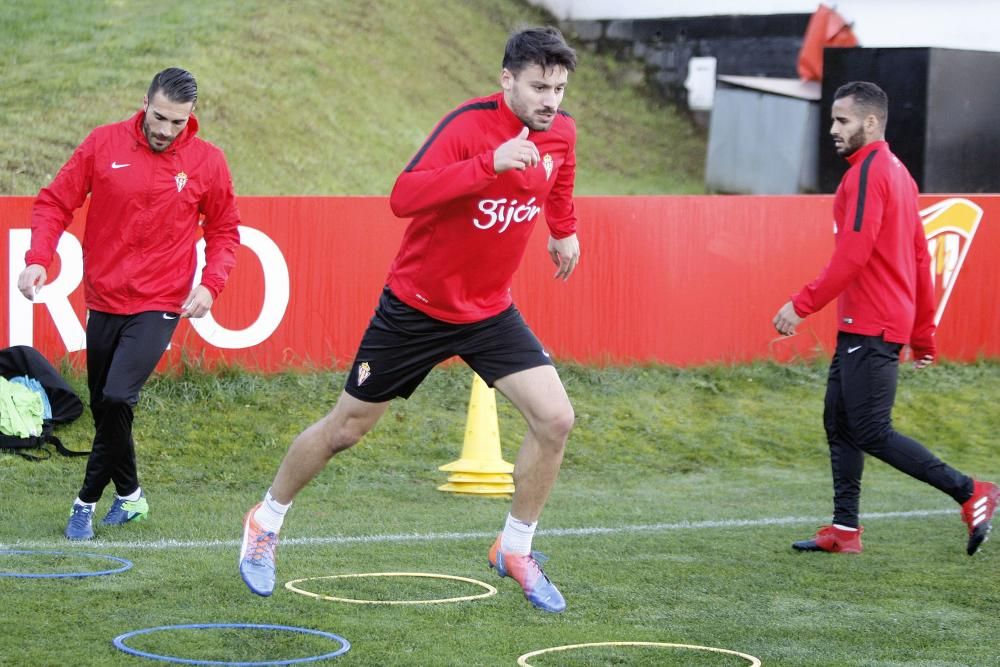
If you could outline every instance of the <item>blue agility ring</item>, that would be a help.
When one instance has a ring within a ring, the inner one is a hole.
[[[219,665],[249,667],[272,665],[288,665],[311,662],[337,657],[347,652],[351,646],[349,641],[339,635],[322,631],[291,626],[263,624],[223,623],[212,623],[208,624],[191,624],[153,627],[129,632],[116,637],[113,641],[115,647],[128,654],[168,662],[193,665]],[[124,641],[137,635],[166,630],[203,629],[235,629],[276,630],[315,635],[331,639],[339,643],[341,647],[336,651],[320,655],[273,661],[237,662],[190,659],[149,653],[127,646]]]
[[[120,573],[132,568],[133,563],[126,559],[108,555],[77,552],[30,550],[0,550],[0,556],[7,555],[64,555],[79,556],[113,561],[122,564],[118,568],[98,571],[67,573],[24,573],[4,571],[0,571],[0,577],[33,578],[78,578],[110,575]]]

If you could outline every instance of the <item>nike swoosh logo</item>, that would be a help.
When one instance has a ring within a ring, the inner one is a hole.
[[[851,354],[859,349],[863,346],[858,346],[852,347],[848,347],[847,350],[847,354]]]
[[[178,315],[167,313],[163,313],[162,317],[166,320],[174,320],[178,318]]]
[[[122,168],[131,166],[130,163],[126,163],[120,164],[115,161],[111,164],[111,169],[120,169]]]

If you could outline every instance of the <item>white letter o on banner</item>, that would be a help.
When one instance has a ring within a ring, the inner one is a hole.
[[[289,301],[290,287],[288,267],[279,247],[265,234],[258,230],[240,225],[239,230],[242,245],[256,254],[262,266],[264,279],[264,294],[260,315],[250,326],[241,330],[229,330],[219,325],[210,312],[201,318],[193,318],[189,320],[194,329],[209,344],[219,348],[230,349],[248,348],[259,344],[267,339],[281,323]],[[205,242],[202,238],[197,244],[198,263],[195,285],[199,284],[200,275],[205,265]]]

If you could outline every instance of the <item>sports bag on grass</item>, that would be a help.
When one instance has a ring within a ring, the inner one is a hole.
[[[0,350],[0,376],[9,380],[14,378],[25,377],[33,379],[44,389],[51,411],[43,420],[40,434],[23,437],[0,433],[0,449],[11,450],[24,458],[37,461],[49,458],[51,452],[43,446],[52,444],[57,452],[65,456],[86,456],[90,451],[81,452],[68,450],[53,432],[54,425],[69,423],[78,418],[83,412],[83,403],[61,375],[41,353],[29,346],[14,346]],[[5,404],[1,409],[11,409],[9,404]],[[33,454],[24,450],[37,450]]]

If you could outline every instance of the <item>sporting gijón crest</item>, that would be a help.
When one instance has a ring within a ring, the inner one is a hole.
[[[970,200],[962,198],[948,198],[921,211],[921,215],[931,257],[932,267],[932,277],[937,305],[935,316],[935,325],[939,324],[983,216],[983,209]]]

